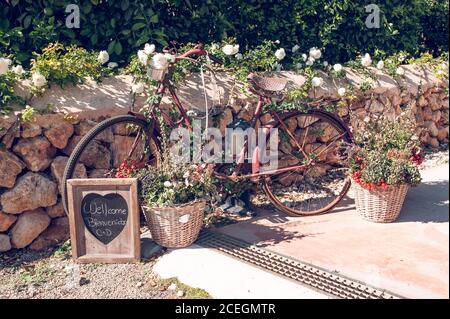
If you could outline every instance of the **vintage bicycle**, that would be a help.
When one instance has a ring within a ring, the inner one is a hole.
[[[278,168],[266,170],[257,160],[250,163],[249,158],[259,159],[261,150],[257,148],[249,155],[248,140],[236,158],[236,165],[224,165],[216,164],[216,176],[221,179],[233,183],[245,181],[261,185],[266,198],[280,211],[296,216],[314,215],[328,212],[343,199],[350,186],[350,180],[346,173],[345,148],[352,144],[352,135],[345,123],[335,114],[316,108],[305,111],[279,111],[265,106],[282,102],[288,81],[280,77],[266,77],[250,73],[248,80],[250,91],[258,96],[258,101],[251,120],[243,124],[254,129],[258,126],[263,126],[263,132],[269,140],[271,129],[278,128]],[[86,166],[88,178],[115,177],[113,173],[126,161],[151,165],[158,165],[158,159],[161,152],[160,138],[161,130],[159,118],[171,128],[184,127],[192,131],[191,118],[178,97],[172,79],[175,64],[183,60],[199,63],[200,57],[205,56],[214,63],[221,64],[219,59],[205,50],[202,44],[198,44],[192,49],[178,56],[173,49],[169,49],[175,58],[164,72],[157,84],[155,91],[156,99],[139,113],[131,112],[127,115],[112,117],[97,124],[82,138],[72,152],[65,169],[62,182],[63,187],[62,192],[64,206],[67,210],[66,181],[77,176],[78,163]],[[162,97],[168,93],[180,116],[175,121],[166,109],[160,108]],[[270,114],[271,118],[269,122],[262,124],[261,119],[266,114]],[[92,158],[92,154],[97,154],[97,158]]]

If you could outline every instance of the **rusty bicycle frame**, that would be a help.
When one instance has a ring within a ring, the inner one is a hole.
[[[263,132],[268,139],[270,130],[276,126],[281,125],[295,143],[305,159],[304,164],[294,165],[282,168],[261,171],[260,166],[260,151],[257,145],[251,155],[252,161],[252,169],[250,174],[240,174],[242,168],[248,151],[248,140],[246,139],[236,162],[237,164],[232,174],[228,175],[215,171],[216,178],[234,181],[249,179],[255,183],[262,177],[273,175],[295,170],[299,171],[307,169],[315,165],[308,154],[304,151],[304,147],[298,143],[282,119],[287,118],[295,112],[285,112],[280,114],[273,110],[268,111],[274,120],[266,124],[263,128]],[[172,72],[172,68],[169,66],[169,70],[161,81],[158,82],[155,92],[159,98],[152,104],[146,107],[149,115],[150,113],[151,125],[149,132],[155,132],[155,125],[158,121],[154,111],[159,108],[160,113],[164,120],[170,127],[175,128],[185,125],[191,133],[193,130],[187,112],[177,95],[174,87],[171,82]],[[190,56],[208,56],[213,62],[220,63],[218,59],[204,50],[202,44],[197,44],[194,48],[181,55],[177,56],[174,63],[183,60],[188,60],[194,63],[199,62]],[[175,122],[172,119],[164,110],[159,107],[163,97],[168,91],[176,107],[181,115],[181,119]],[[250,124],[251,128],[256,129],[257,121],[260,116],[264,115],[263,110],[264,105],[271,103],[270,99],[262,96],[255,92],[259,97],[257,105]],[[342,120],[336,115],[319,110],[314,111],[333,117],[334,120],[345,126]],[[336,139],[319,152],[316,156],[319,156],[338,140]],[[143,114],[134,112],[129,112],[133,115],[148,120]],[[345,130],[343,134],[338,136],[339,138],[346,134]],[[255,129],[256,138],[258,138],[258,133]],[[166,52],[174,53],[166,48]],[[134,150],[133,146],[130,155]],[[207,68],[213,72],[208,66]]]

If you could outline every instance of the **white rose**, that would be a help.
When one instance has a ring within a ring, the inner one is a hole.
[[[140,94],[144,92],[145,87],[144,84],[139,82],[140,83],[133,84],[132,87],[132,92],[136,94]]]
[[[225,45],[222,49],[223,53],[227,55],[233,55],[234,50],[233,45],[227,44],[229,45]]]
[[[148,55],[152,54],[155,50],[155,46],[154,44],[150,44],[146,43],[144,47],[144,52]]]
[[[168,62],[171,63],[175,62],[175,56],[171,54],[167,53],[164,54]]]
[[[109,62],[107,65],[107,67],[113,69],[119,66],[118,65],[116,62]]]
[[[377,63],[377,69],[382,70],[384,67],[384,62],[385,61],[381,60]]]
[[[330,64],[326,61],[324,61],[323,64],[324,67],[326,67]]]
[[[340,72],[344,69],[343,68],[341,64],[335,64],[333,67],[334,71],[336,72]]]
[[[99,52],[98,58],[97,58],[100,63],[103,64],[109,61],[109,56],[108,52],[103,50]]]
[[[138,50],[137,54],[139,62],[145,66],[146,65],[147,65],[148,60],[148,56],[145,52],[144,50]]]
[[[399,62],[403,62],[404,61],[406,57],[404,55],[400,55],[402,56],[399,56],[398,60]]]
[[[38,73],[34,73],[32,76],[32,81],[33,85],[37,87],[41,87],[45,85],[46,85],[47,81],[45,77],[42,75]]]
[[[24,71],[25,72],[22,66],[20,65],[16,65],[18,66],[14,66],[12,69],[12,71],[16,74],[20,76],[23,75]]]
[[[399,67],[396,69],[396,74],[401,76],[405,74],[405,70],[403,68]]]
[[[243,59],[243,55],[241,53],[237,53],[235,56],[236,59],[238,60],[242,60]]]
[[[320,59],[322,55],[321,50],[314,47],[312,48],[311,48],[309,52],[309,56],[315,59],[315,60]]]
[[[275,44],[279,44],[280,42],[280,40],[275,40],[274,42]]]
[[[302,54],[302,58],[304,62],[306,62],[308,58],[309,57],[305,54]]]
[[[312,82],[311,82],[314,87],[318,87],[322,85],[323,83],[323,79],[320,77],[313,77],[312,80]]]
[[[173,184],[169,181],[165,181],[164,184],[165,187],[171,187],[172,185]]]
[[[233,53],[231,54],[236,55],[239,51],[239,45],[238,44],[233,46],[233,52],[232,50]]]
[[[292,48],[292,52],[294,53],[298,51],[300,47],[298,46],[300,45],[294,45]]]
[[[369,54],[367,53],[362,57],[361,62],[362,66],[367,67],[368,67],[372,64],[372,60]]]
[[[155,69],[164,69],[167,67],[168,61],[166,55],[161,53],[157,53],[152,57],[151,66]]]
[[[314,64],[315,60],[314,58],[310,57],[309,57],[306,62],[305,64],[308,66],[312,66]]]
[[[278,60],[280,60],[284,59],[284,58],[286,55],[284,48],[279,48],[281,49],[276,50],[275,55]]]
[[[1,75],[5,74],[8,70],[9,67],[12,62],[10,59],[4,58],[0,58],[0,75]]]
[[[346,89],[342,87],[338,89],[338,93],[340,96],[344,96],[346,93]]]

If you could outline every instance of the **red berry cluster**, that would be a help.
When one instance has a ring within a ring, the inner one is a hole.
[[[144,162],[138,163],[128,160],[124,160],[120,165],[116,172],[115,177],[118,178],[128,178],[133,176],[137,169],[139,169],[145,167],[145,163]]]

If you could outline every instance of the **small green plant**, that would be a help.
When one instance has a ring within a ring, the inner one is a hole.
[[[34,108],[28,105],[27,105],[25,109],[21,112],[20,117],[21,122],[26,123],[30,123],[35,121],[36,119],[37,112],[36,111]]]
[[[44,87],[48,84],[54,83],[62,87],[68,84],[77,84],[83,81],[83,78],[90,77],[98,81],[102,77],[111,73],[111,70],[102,66],[102,62],[99,60],[97,52],[89,51],[83,48],[73,45],[65,46],[60,43],[51,43],[39,54],[35,53],[35,58],[31,60],[32,67],[31,68],[33,86],[36,92],[42,91]]]
[[[53,256],[54,257],[62,257],[67,258],[70,256],[71,248],[71,244],[70,240],[67,240],[54,251]]]
[[[8,114],[11,110],[11,105],[14,104],[24,105],[25,103],[24,99],[16,95],[14,89],[19,77],[5,64],[8,63],[4,61],[5,65],[4,67],[9,69],[3,74],[0,74],[0,116]]]

